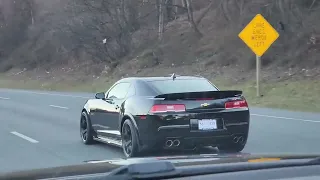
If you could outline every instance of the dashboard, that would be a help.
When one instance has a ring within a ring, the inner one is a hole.
[[[320,165],[311,165],[309,166],[282,167],[280,168],[272,168],[253,170],[245,170],[233,172],[227,172],[211,174],[201,175],[188,176],[172,178],[158,178],[161,179],[184,180],[184,179],[197,180],[213,180],[211,179],[218,180],[258,180],[320,180]],[[121,175],[111,176],[111,173],[103,173],[99,174],[95,174],[79,176],[73,176],[61,178],[58,179],[69,180],[76,180],[74,179],[83,180],[121,180],[132,179],[127,175]],[[178,167],[175,169],[179,170],[188,171],[188,167]],[[198,167],[192,167],[195,168],[205,168],[207,167],[202,165]],[[145,178],[148,179],[159,179],[157,178]],[[140,179],[145,179],[144,177]]]
[[[320,165],[313,165],[315,166],[310,166],[292,167],[268,169],[256,170],[233,172],[214,174],[194,176],[188,177],[188,180],[243,180],[320,180]],[[177,180],[182,180],[186,178],[182,177],[180,178],[171,178]]]

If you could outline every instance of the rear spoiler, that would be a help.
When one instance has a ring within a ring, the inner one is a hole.
[[[241,96],[243,92],[239,90],[228,90],[224,91],[211,91],[193,92],[177,93],[165,94],[161,94],[154,97],[155,98],[163,98],[167,100],[186,99],[191,99],[204,98],[208,98],[221,99],[229,97],[234,97]]]

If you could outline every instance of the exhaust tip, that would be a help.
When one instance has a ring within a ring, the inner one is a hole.
[[[233,139],[234,144],[235,143],[238,143],[240,138],[240,137],[235,136]]]
[[[173,145],[175,146],[179,146],[180,144],[180,140],[177,139],[173,141]]]
[[[244,141],[244,139],[241,135],[238,140],[239,143],[243,143]]]
[[[167,147],[171,147],[173,145],[173,141],[171,140],[167,140],[166,143],[165,143]]]

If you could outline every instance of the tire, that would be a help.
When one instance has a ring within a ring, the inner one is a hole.
[[[123,124],[121,128],[121,129],[122,149],[124,154],[127,158],[140,156],[139,155],[139,151],[138,138],[137,133],[130,119],[126,119]]]
[[[93,138],[93,131],[90,120],[87,113],[86,112],[82,112],[81,114],[80,123],[80,136],[83,143],[89,145],[89,144],[93,144],[95,142]]]
[[[229,144],[218,146],[219,151],[223,151],[233,153],[241,152],[244,148],[245,146],[245,142],[244,144],[238,143],[237,144],[231,143],[233,144]]]

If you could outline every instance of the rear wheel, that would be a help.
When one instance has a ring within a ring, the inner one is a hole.
[[[81,114],[80,125],[80,135],[83,143],[86,144],[93,144],[94,142],[93,135],[92,131],[93,132],[92,128],[91,123],[88,116],[86,112],[82,112]]]
[[[131,120],[128,119],[124,121],[124,122],[121,129],[122,147],[124,154],[127,158],[134,157],[138,156],[139,152],[138,141],[138,137],[135,129],[131,121]]]

